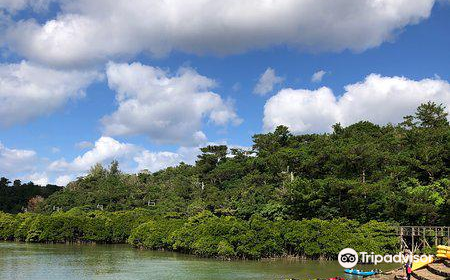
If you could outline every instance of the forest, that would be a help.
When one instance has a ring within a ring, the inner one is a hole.
[[[285,126],[280,126],[273,132],[254,135],[252,148],[248,150],[231,148],[224,145],[203,147],[195,165],[182,164],[153,173],[144,170],[136,174],[121,173],[117,160],[105,167],[100,164],[93,166],[88,174],[70,183],[65,187],[38,201],[28,213],[15,214],[1,213],[0,218],[0,239],[36,242],[81,242],[128,243],[137,247],[172,250],[204,256],[217,256],[231,258],[256,258],[286,255],[333,258],[343,246],[373,248],[374,252],[392,251],[395,247],[394,225],[450,225],[450,128],[445,107],[429,102],[418,107],[414,115],[405,116],[402,123],[380,126],[364,120],[344,128],[340,123],[334,125],[331,133],[294,135]],[[15,200],[19,206],[3,206],[9,185],[2,187],[2,211],[14,213],[24,205],[23,200]]]
[[[38,204],[46,198],[55,192],[62,190],[62,187],[54,185],[49,184],[45,186],[40,186],[30,182],[24,184],[19,180],[10,181],[4,177],[0,177],[0,211],[11,213],[18,213],[27,210],[34,211]]]

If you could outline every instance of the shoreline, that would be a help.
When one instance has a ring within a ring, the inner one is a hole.
[[[134,248],[173,251],[202,257],[228,260],[235,259],[272,259],[277,258],[323,260],[334,260],[344,245],[359,249],[371,246],[378,252],[389,252],[395,249],[397,241],[393,235],[395,229],[392,224],[373,221],[363,224],[343,218],[328,220],[313,219],[272,221],[256,215],[249,220],[226,216],[216,216],[207,210],[186,219],[169,219],[157,216],[143,208],[134,210],[117,212],[95,211],[90,212],[78,211],[59,212],[48,215],[31,213],[15,215],[0,213],[0,239],[12,241],[23,241],[33,243],[114,244],[128,244]],[[348,236],[344,244],[341,236]],[[320,238],[311,238],[311,236],[320,236]]]
[[[184,255],[193,257],[201,259],[205,259],[227,261],[266,261],[285,260],[308,261],[331,262],[337,262],[337,260],[328,258],[321,257],[317,258],[311,258],[306,256],[286,255],[277,256],[271,257],[265,257],[257,259],[243,258],[229,258],[215,257],[201,256],[194,254],[178,251],[163,249],[154,249],[142,247],[136,247],[127,243],[114,243],[102,242],[87,241],[50,242],[30,242],[18,240],[0,240],[0,244],[2,243],[9,244],[22,244],[45,245],[65,245],[88,246],[120,246],[129,248],[133,250],[143,251],[162,252],[172,253]],[[363,264],[366,265],[372,265],[370,264]]]
[[[41,245],[61,245],[84,246],[88,247],[105,246],[117,246],[133,250],[141,251],[145,252],[170,253],[181,255],[197,259],[213,260],[229,262],[240,261],[260,262],[283,261],[312,262],[325,262],[323,263],[330,262],[336,263],[339,262],[335,259],[319,258],[310,258],[306,256],[284,255],[276,257],[268,257],[256,259],[242,258],[227,258],[215,257],[201,256],[184,252],[177,251],[164,249],[159,249],[137,248],[129,244],[125,243],[110,243],[88,242],[28,242],[17,240],[0,240],[0,243],[8,244]],[[374,264],[368,263],[358,264],[358,266],[374,266]],[[367,279],[378,276],[378,275],[367,277]],[[386,272],[385,273],[396,270],[397,269],[393,269]]]

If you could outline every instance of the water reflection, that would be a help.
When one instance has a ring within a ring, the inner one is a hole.
[[[7,243],[0,243],[0,279],[16,279],[25,280],[46,279],[53,280],[106,279],[118,279],[122,280],[135,279],[217,279],[221,280],[236,279],[275,279],[298,278],[302,279],[315,278],[326,278],[343,275],[343,271],[337,262],[321,261],[310,261],[291,259],[252,261],[226,261],[198,258],[187,255],[170,252],[159,252],[133,249],[126,245],[113,245],[39,244]],[[377,267],[385,270],[396,267],[396,265],[384,265]],[[362,269],[372,269],[369,265]]]

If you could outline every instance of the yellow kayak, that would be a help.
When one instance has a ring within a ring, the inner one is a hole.
[[[443,258],[450,259],[450,246],[438,245],[437,248],[437,252],[436,257],[441,258]]]
[[[426,266],[434,261],[433,257],[432,259],[431,257],[428,261],[422,261],[418,260],[413,262],[412,267],[412,271],[419,269],[425,266]]]

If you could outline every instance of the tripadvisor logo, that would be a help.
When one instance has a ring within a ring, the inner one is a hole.
[[[429,262],[433,260],[433,255],[420,255],[404,254],[400,253],[393,255],[389,254],[385,255],[381,255],[372,253],[362,252],[357,253],[354,249],[350,248],[345,248],[339,252],[338,256],[338,260],[341,266],[345,268],[353,268],[357,264],[359,259],[363,263],[370,263],[377,264],[382,262],[387,263],[400,263],[415,262],[419,261],[424,262]]]
[[[350,248],[346,248],[342,250],[341,250],[338,255],[338,260],[341,266],[345,268],[351,268],[355,266],[358,262],[358,255],[356,251],[354,249]]]

